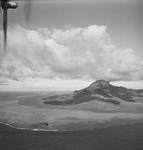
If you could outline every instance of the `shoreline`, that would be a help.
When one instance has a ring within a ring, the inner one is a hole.
[[[143,123],[138,124],[124,125],[111,126],[109,127],[91,130],[77,131],[65,131],[51,132],[47,131],[47,132],[27,130],[20,130],[13,128],[7,126],[3,124],[0,124],[0,149],[5,150],[42,150],[48,150],[46,149],[52,150],[56,150],[60,149],[65,150],[96,150],[94,149],[101,150],[108,150],[106,149],[115,150],[119,150],[123,149],[130,150],[143,150],[143,145],[142,141],[143,137],[142,131],[143,133]]]
[[[65,130],[61,129],[57,130],[59,129],[45,129],[31,128],[27,128],[17,127],[8,123],[0,122],[0,125],[5,125],[3,126],[9,127],[13,129],[15,129],[21,131],[27,131],[38,132],[42,133],[41,132],[45,133],[44,132],[46,133],[47,132],[53,133],[52,132],[54,133],[55,132],[59,133],[64,132],[87,132],[85,131],[89,132],[92,131],[90,132],[95,131],[101,129],[101,130],[104,129],[115,127],[125,126],[140,125],[140,124],[143,125],[143,122],[126,123],[120,124],[109,124],[111,125],[107,124],[106,125],[99,127],[100,126],[95,126],[95,128],[91,129],[82,129],[74,130],[76,129],[70,130],[72,129]]]
[[[47,132],[58,132],[60,130],[48,130],[42,129],[32,128],[34,129],[30,128],[25,128],[17,127],[8,123],[0,122],[0,126],[2,123],[2,125],[10,127],[14,129],[21,130],[32,131],[39,132],[37,131],[42,132],[40,131]]]

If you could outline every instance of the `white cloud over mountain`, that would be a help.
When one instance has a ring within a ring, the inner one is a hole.
[[[15,80],[33,78],[44,78],[51,79],[55,78],[68,79],[89,79],[94,80],[98,79],[115,80],[143,80],[143,62],[133,49],[129,48],[122,49],[113,44],[112,40],[109,34],[107,33],[106,26],[101,26],[93,25],[85,28],[76,28],[54,29],[42,28],[35,30],[29,30],[19,26],[10,29],[8,33],[8,48],[6,56],[2,57],[2,34],[0,40],[1,53],[0,72],[0,76],[3,78],[13,79]]]

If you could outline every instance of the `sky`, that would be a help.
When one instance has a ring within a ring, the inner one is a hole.
[[[24,13],[24,2],[18,2],[19,6],[17,10],[9,10],[8,23],[8,47],[6,55],[3,55],[2,42],[2,17],[0,14],[0,20],[1,24],[0,31],[0,90],[5,89],[32,88],[40,88],[68,90],[79,89],[88,85],[92,82],[99,79],[104,79],[119,84],[133,88],[143,88],[143,58],[142,44],[143,38],[143,0],[99,0],[101,1],[93,0],[56,0],[50,1],[47,0],[43,1],[36,1],[32,3],[31,10],[31,14],[28,18],[30,19],[27,26]]]

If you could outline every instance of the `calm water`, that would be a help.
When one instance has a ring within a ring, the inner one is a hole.
[[[68,93],[70,92],[62,91],[52,91],[46,92],[40,91],[36,91],[30,92],[32,91],[28,92],[30,91],[20,91],[16,92],[17,91],[13,92],[0,92],[0,101],[9,101],[17,99],[21,100],[19,99],[26,97],[24,98],[29,97],[29,98],[32,97],[37,97],[35,96],[40,97],[49,96],[57,94],[59,95],[60,94]]]
[[[101,129],[97,129],[92,131],[87,131],[55,132],[42,132],[38,131],[38,132],[22,130],[19,130],[8,127],[4,125],[0,125],[0,149],[3,150],[143,150],[143,124],[136,124],[134,125],[123,125],[112,127],[105,128]]]

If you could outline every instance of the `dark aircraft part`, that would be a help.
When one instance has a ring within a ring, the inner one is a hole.
[[[4,52],[6,52],[7,46],[7,9],[3,9],[3,29],[4,43]]]
[[[1,1],[1,6],[3,10],[6,9],[16,9],[17,8],[17,4],[18,3],[14,2],[7,0],[4,1],[4,0]]]
[[[10,1],[8,1],[7,4],[7,9],[16,9],[17,7],[17,3]]]
[[[16,9],[17,7],[17,3],[7,0],[2,0],[1,3],[1,7],[3,10],[3,29],[4,43],[4,52],[6,52],[7,46],[7,16],[8,18],[7,11],[9,9]]]

